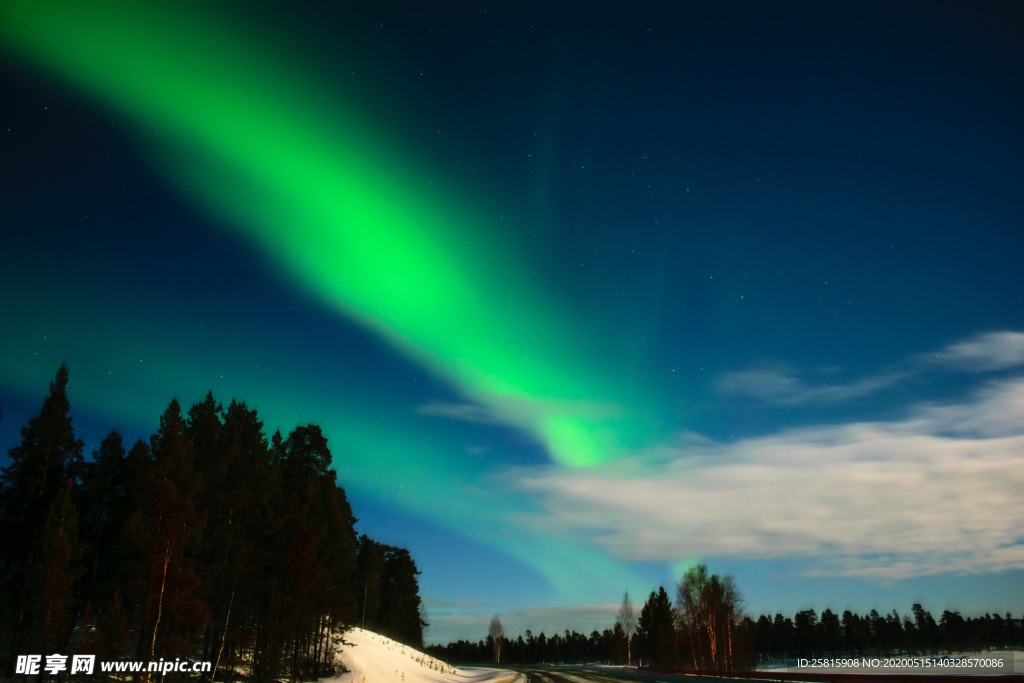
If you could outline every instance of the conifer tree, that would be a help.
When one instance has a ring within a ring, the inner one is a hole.
[[[198,538],[204,521],[196,511],[196,498],[201,492],[201,479],[194,469],[192,445],[186,440],[184,420],[177,399],[172,401],[160,419],[160,430],[152,439],[152,458],[141,463],[136,493],[138,508],[129,523],[130,531],[141,551],[142,568],[136,590],[143,608],[143,624],[139,634],[138,659],[156,659],[158,638],[162,641],[161,656],[181,655],[190,632],[200,628],[205,620],[205,612],[197,597],[198,580],[185,552]]]
[[[762,662],[771,661],[777,657],[777,653],[775,649],[773,626],[772,622],[769,616],[761,614],[756,624],[756,636],[755,647],[759,656],[757,661]]]
[[[134,507],[131,493],[134,483],[130,475],[122,438],[118,432],[113,431],[101,441],[99,450],[93,452],[91,461],[84,464],[78,495],[80,513],[80,533],[83,545],[87,550],[84,560],[83,594],[85,602],[100,606],[111,600],[118,586],[126,582],[123,542],[124,526]]]
[[[816,634],[818,622],[818,616],[815,610],[809,609],[797,612],[794,618],[796,649],[798,656],[807,657],[812,656],[817,651]]]
[[[651,605],[656,597],[656,592],[652,591],[648,599],[641,608],[637,624],[637,632],[634,641],[633,652],[641,664],[645,658],[648,662],[648,666],[651,666],[651,638],[652,624]]]
[[[77,512],[73,499],[73,482],[69,478],[50,508],[39,541],[39,554],[38,573],[33,582],[33,610],[38,616],[40,623],[42,650],[46,652],[60,652],[70,636],[73,624],[74,586],[79,574],[78,565],[80,554],[77,525]]]
[[[385,557],[384,592],[380,610],[383,615],[380,619],[382,630],[396,640],[417,647],[422,647],[423,624],[420,614],[420,602],[417,577],[420,573],[407,550],[388,546]]]
[[[664,668],[671,668],[675,666],[677,657],[676,648],[675,617],[671,602],[663,586],[656,593],[652,591],[651,598],[648,603],[650,611],[650,629],[648,633],[649,654],[653,661],[652,665]]]
[[[381,601],[381,586],[384,574],[385,555],[384,546],[377,543],[364,534],[359,539],[357,560],[358,568],[357,582],[358,600],[357,606],[359,623],[362,628],[373,630],[377,628],[377,618]]]
[[[269,473],[270,451],[256,412],[233,400],[223,415],[223,424],[218,427],[217,449],[202,464],[207,481],[201,507],[209,516],[202,547],[205,599],[210,608],[211,621],[204,635],[204,659],[214,661],[209,679],[215,678],[228,641],[236,634],[234,641],[239,642],[242,628],[254,618],[253,604],[258,604],[260,574],[258,568],[259,537],[275,496]],[[191,424],[195,424],[199,412],[190,411]],[[213,399],[208,395],[206,415]]]
[[[22,651],[37,615],[29,609],[37,596],[33,594],[34,578],[38,575],[41,549],[39,542],[43,523],[48,519],[50,508],[63,489],[67,480],[78,476],[82,462],[83,442],[75,438],[67,395],[68,370],[63,364],[52,382],[39,414],[29,420],[21,430],[21,443],[7,452],[11,464],[0,471],[0,504],[3,510],[3,523],[0,527],[0,545],[8,562],[0,589],[10,617],[11,647],[8,658],[8,676],[12,675],[16,654]]]
[[[268,443],[256,412],[233,400],[226,410],[209,394],[184,415],[177,401],[171,401],[149,443],[138,441],[126,455],[121,435],[111,431],[88,463],[81,462],[82,443],[74,439],[66,396],[67,370],[62,367],[39,414],[22,429],[22,444],[11,450],[11,465],[0,472],[0,540],[6,543],[0,558],[0,642],[12,673],[17,654],[35,650],[62,651],[75,630],[74,646],[79,654],[95,654],[104,661],[132,656],[137,660],[199,655],[215,664],[207,679],[244,662],[253,683],[315,679],[332,669],[339,631],[370,607],[371,620],[403,642],[420,645],[424,621],[414,561],[406,550],[357,539],[351,507],[333,469],[326,438],[315,424],[296,429],[284,440],[277,431]]]
[[[612,630],[612,651],[611,658],[613,664],[623,664],[628,663],[627,641],[622,623],[617,620]]]
[[[95,628],[93,645],[89,650],[83,649],[82,653],[95,654],[98,661],[108,661],[122,659],[128,656],[131,648],[130,642],[130,626],[127,615],[121,600],[120,590],[116,590],[104,613]]]
[[[841,628],[839,617],[828,608],[820,615],[821,644],[828,656],[836,657],[840,648]]]

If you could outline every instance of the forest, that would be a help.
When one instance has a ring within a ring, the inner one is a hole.
[[[278,431],[268,439],[256,411],[234,400],[225,408],[210,394],[186,411],[173,399],[160,417],[157,434],[128,446],[113,430],[87,460],[74,431],[67,393],[68,369],[61,366],[38,413],[21,429],[21,443],[8,451],[9,463],[0,474],[0,668],[10,678],[18,654],[95,654],[98,661],[189,658],[213,663],[204,679],[312,680],[334,670],[334,654],[345,625],[361,625],[415,647],[422,646],[424,622],[415,563],[407,550],[382,544],[355,532],[356,517],[336,477],[327,440],[317,425],[299,426],[285,438]]]
[[[664,669],[751,670],[760,666],[802,658],[882,656],[974,652],[1024,648],[1024,627],[1020,618],[991,614],[967,619],[958,612],[944,611],[937,620],[919,604],[914,604],[909,614],[901,617],[895,610],[884,615],[872,610],[864,617],[848,610],[839,615],[827,609],[819,615],[813,608],[797,612],[793,617],[761,615],[755,620],[742,612],[744,601],[732,578],[709,573],[705,565],[690,568],[677,585],[674,605],[664,587],[652,592],[637,615],[626,594],[614,627],[586,635],[568,631],[550,636],[529,632],[497,644],[492,636],[476,642],[462,640],[428,648],[431,655],[456,664],[494,662],[500,652],[500,664],[575,664],[592,663],[623,664]]]

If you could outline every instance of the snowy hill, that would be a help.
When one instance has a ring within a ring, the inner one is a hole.
[[[375,633],[359,629],[353,629],[344,634],[344,644],[336,659],[338,663],[346,668],[348,672],[326,680],[335,683],[514,683],[518,675],[506,670],[483,668],[460,668],[451,667],[431,656]]]

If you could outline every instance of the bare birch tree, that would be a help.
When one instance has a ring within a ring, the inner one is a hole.
[[[734,653],[734,639],[737,625],[743,605],[743,599],[732,576],[709,575],[706,565],[700,564],[687,571],[678,585],[676,605],[680,629],[688,640],[693,655],[695,668],[702,669],[726,670],[735,668]]]
[[[620,624],[625,635],[627,647],[627,660],[630,666],[632,665],[631,652],[631,640],[637,629],[637,617],[633,606],[629,598],[627,589],[624,594],[623,602],[617,615],[617,623]]]
[[[505,635],[504,627],[499,617],[495,615],[490,622],[488,634],[492,642],[495,659],[495,663],[500,663],[501,648]]]

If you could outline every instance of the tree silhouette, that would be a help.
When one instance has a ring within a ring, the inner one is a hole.
[[[56,652],[67,641],[73,626],[73,589],[79,573],[77,569],[80,552],[77,527],[77,512],[72,498],[74,482],[68,478],[63,489],[52,504],[41,534],[38,573],[33,583],[39,582],[32,593],[36,601],[34,608],[41,622],[43,652]]]
[[[705,565],[700,564],[687,571],[677,587],[677,606],[681,628],[686,635],[698,669],[732,669],[736,661],[734,649],[737,623],[743,600],[731,576],[720,577],[714,574],[709,575]]]
[[[82,443],[74,438],[66,392],[68,371],[61,366],[38,415],[29,420],[0,477],[0,650],[8,656],[0,665],[13,673],[16,654],[34,651],[93,653],[101,659],[190,657],[215,663],[207,682],[229,667],[233,676],[244,669],[252,682],[314,680],[332,671],[339,633],[365,610],[376,627],[408,644],[421,645],[424,623],[415,562],[407,550],[356,538],[352,509],[333,469],[327,440],[317,425],[300,426],[285,438],[278,432],[268,441],[256,412],[233,400],[226,409],[209,393],[184,414],[176,400],[162,414],[158,434],[126,451],[120,434],[111,431],[88,462],[82,462]]]
[[[648,658],[648,665],[663,668],[670,668],[676,666],[676,639],[675,616],[670,599],[663,586],[656,591],[652,591],[640,614],[637,630],[637,640],[640,645],[639,656]]]
[[[637,617],[633,606],[629,598],[628,590],[624,592],[623,600],[617,615],[617,623],[621,628],[626,642],[627,658],[627,663],[632,667],[632,657],[631,642],[636,631],[638,623]]]
[[[75,438],[66,391],[69,375],[66,365],[61,365],[40,410],[21,430],[21,443],[7,452],[12,464],[0,471],[0,500],[3,510],[3,522],[0,526],[0,545],[9,564],[5,569],[0,588],[13,619],[7,669],[7,676],[13,675],[15,656],[30,647],[39,614],[34,608],[37,604],[39,584],[35,579],[39,572],[40,556],[44,549],[40,543],[43,525],[48,520],[51,507],[70,479],[77,477],[82,465],[83,442]]]
[[[501,662],[502,645],[505,638],[505,631],[502,622],[498,616],[494,615],[490,622],[488,632],[488,638],[493,650],[494,660],[495,664]]]

